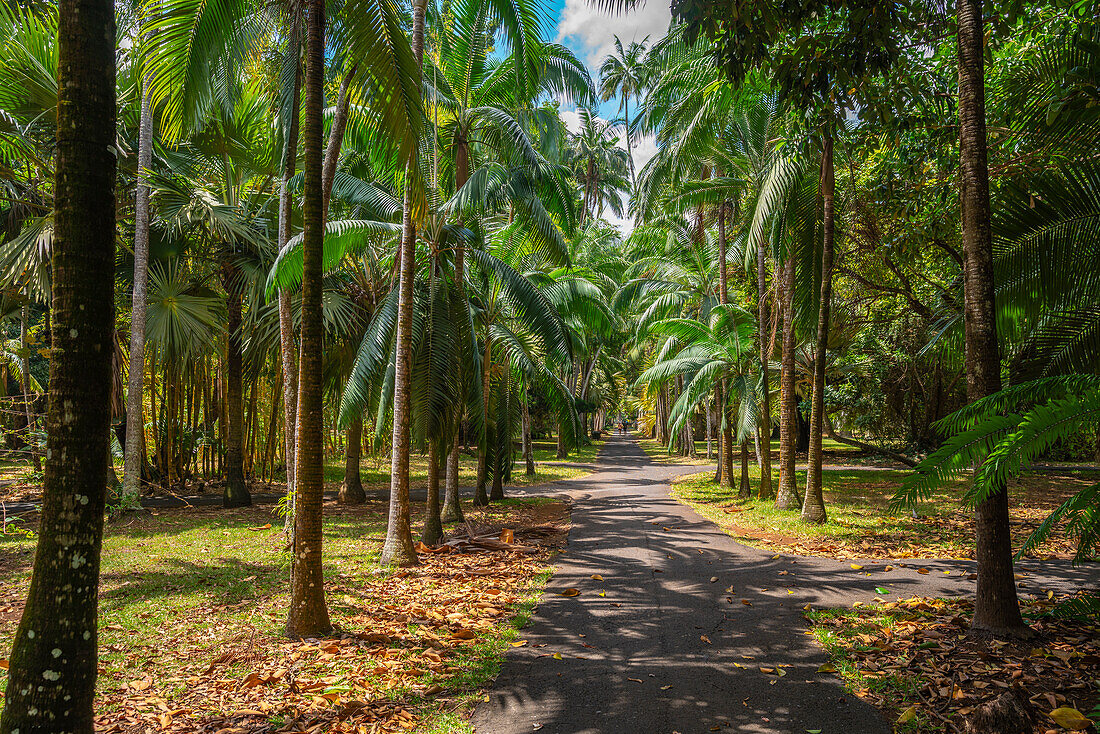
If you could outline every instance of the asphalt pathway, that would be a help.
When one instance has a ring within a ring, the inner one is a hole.
[[[530,626],[522,634],[528,645],[510,651],[490,697],[475,710],[473,724],[477,734],[685,734],[710,731],[845,734],[889,734],[891,727],[869,704],[846,694],[837,677],[816,672],[827,657],[806,630],[801,608],[844,605],[875,599],[878,586],[890,589],[889,597],[918,595],[961,596],[973,593],[972,563],[955,561],[862,562],[863,570],[851,569],[852,562],[776,554],[743,546],[688,508],[669,497],[668,484],[677,475],[701,471],[705,467],[664,465],[653,462],[631,438],[612,437],[600,454],[597,473],[556,485],[575,502],[569,542]],[[1100,572],[1047,561],[1042,567],[1020,565],[1021,593],[1096,587]],[[576,596],[562,596],[566,588],[580,591]]]

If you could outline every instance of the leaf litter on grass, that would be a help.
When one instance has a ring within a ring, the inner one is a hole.
[[[501,528],[419,555],[419,567],[371,574],[357,587],[343,580],[327,589],[337,631],[323,639],[292,640],[256,631],[223,641],[212,658],[203,644],[179,645],[175,661],[158,660],[145,677],[108,684],[102,695],[111,708],[97,716],[97,730],[103,734],[201,733],[206,734],[280,734],[299,733],[370,734],[423,730],[445,715],[462,717],[482,686],[492,679],[504,650],[519,645],[517,631],[549,575],[548,560],[565,535],[566,520],[530,528],[509,523],[514,546],[495,539]],[[492,537],[486,548],[471,542]]]
[[[1025,640],[990,639],[968,634],[973,608],[972,601],[959,599],[910,598],[854,609],[807,612],[814,634],[831,655],[832,661],[818,672],[838,672],[854,694],[867,700],[908,731],[942,731],[949,725],[962,732],[964,719],[978,707],[1014,687],[1020,690],[1037,713],[1036,732],[1046,732],[1069,723],[1083,724],[1084,714],[1100,706],[1100,629],[1095,620],[1078,620],[1049,614],[1064,599],[1050,595],[1023,603],[1035,637]]]

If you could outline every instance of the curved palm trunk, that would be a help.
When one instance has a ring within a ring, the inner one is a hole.
[[[150,219],[150,190],[144,178],[144,172],[150,168],[152,160],[152,118],[149,95],[149,83],[147,79],[143,81],[137,165],[139,173],[139,182],[135,192],[134,275],[133,287],[128,382],[126,400],[126,425],[122,495],[127,498],[140,496],[142,467],[144,462],[143,447],[144,420],[143,414],[144,356],[145,343]]]
[[[339,490],[337,500],[340,504],[354,505],[363,504],[366,500],[365,492],[362,484],[360,472],[362,445],[363,422],[361,418],[356,418],[349,426],[346,433],[347,439],[347,447],[344,479]]]
[[[416,565],[417,559],[412,539],[410,521],[409,475],[410,443],[411,384],[413,293],[415,273],[415,252],[416,230],[411,216],[412,194],[407,186],[404,197],[400,265],[398,315],[397,319],[390,499],[386,538],[381,555],[381,562],[388,565],[403,566]],[[426,0],[417,0],[413,7],[412,51],[422,67]],[[414,164],[411,160],[406,167],[406,180],[410,179]]]
[[[762,390],[759,424],[757,431],[756,444],[761,475],[758,497],[763,500],[770,497],[772,493],[771,442],[771,409],[769,365],[770,357],[770,346],[767,325],[770,321],[768,306],[766,280],[766,255],[764,241],[757,244],[756,260],[757,264],[758,343]]]
[[[240,285],[240,273],[234,265],[226,261],[222,266],[223,284],[225,289],[228,316],[225,367],[227,402],[225,488],[223,494],[223,505],[228,508],[251,505],[251,495],[246,485],[243,468],[243,432],[244,412],[243,405],[241,328],[242,324],[242,295]],[[171,462],[171,447],[169,445],[169,458]]]
[[[115,196],[115,20],[112,0],[58,0],[58,93],[54,228],[53,233],[50,386],[46,424],[47,447],[37,546],[27,599],[13,643],[0,730],[6,734],[38,732],[93,733],[93,707],[97,669],[97,602],[107,474],[105,459],[109,446],[114,318]]]
[[[325,600],[322,561],[323,440],[321,380],[321,365],[323,345],[322,283],[323,218],[322,153],[322,112],[324,104],[324,62],[325,0],[310,0],[307,6],[305,109],[303,124],[304,159],[302,312],[299,387],[299,436],[297,462],[297,502],[292,550],[292,575],[287,634],[293,637],[326,635],[332,628]]]
[[[960,191],[962,220],[965,356],[968,400],[972,402],[1001,390],[1000,355],[996,330],[985,114],[982,0],[958,0]],[[1001,486],[976,508],[976,537],[977,585],[972,628],[996,634],[1022,634],[1028,631],[1021,617],[1013,572],[1007,489]]]
[[[797,493],[797,483],[795,469],[795,453],[798,433],[796,412],[795,379],[795,344],[793,298],[795,278],[795,262],[793,253],[789,251],[783,268],[783,337],[780,384],[780,473],[775,505],[777,509],[797,509],[800,505]]]
[[[834,198],[835,184],[833,154],[833,141],[831,132],[826,131],[824,136],[820,187],[823,200],[823,225],[822,266],[819,311],[814,366],[806,492],[801,515],[803,520],[823,524],[827,519],[822,484],[822,443],[826,357],[830,316],[834,246]]]
[[[482,366],[482,387],[483,391],[482,420],[482,431],[478,446],[478,465],[477,480],[474,504],[480,506],[488,506],[489,500],[486,489],[488,478],[488,455],[489,423],[491,365],[491,338],[487,331],[485,338],[485,345]]]

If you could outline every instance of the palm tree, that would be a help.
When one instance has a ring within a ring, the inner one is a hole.
[[[617,216],[623,216],[622,196],[628,189],[625,175],[628,170],[628,156],[626,151],[617,147],[617,138],[610,133],[614,123],[600,119],[586,107],[580,106],[578,110],[580,130],[569,135],[570,145],[568,158],[576,178],[583,186],[582,207],[577,226],[583,226],[588,217],[601,215],[606,206]]]
[[[3,733],[61,730],[86,734],[94,731],[93,706],[97,668],[97,606],[109,436],[114,324],[115,188],[115,15],[111,0],[60,0],[58,4],[58,89],[53,266],[52,349],[45,472],[38,544],[28,596],[14,640],[8,675],[9,686],[0,725]]]
[[[958,21],[960,186],[962,225],[964,320],[966,360],[967,398],[972,403],[1001,390],[1001,365],[996,323],[989,193],[985,98],[983,0],[957,0]],[[976,533],[977,586],[972,628],[996,634],[1025,634],[1028,630],[1021,617],[1013,573],[1007,486],[1003,483],[989,491],[976,508]]]
[[[645,59],[648,36],[639,42],[633,40],[625,49],[619,37],[615,34],[614,39],[615,51],[604,58],[599,71],[600,79],[600,94],[602,101],[608,101],[618,94],[620,98],[620,111],[623,116],[626,140],[626,148],[630,171],[632,189],[638,185],[631,150],[632,126],[629,109],[630,100],[641,96],[646,85],[646,72],[648,65]]]
[[[322,175],[322,114],[324,106],[325,20],[325,0],[309,0],[306,11],[306,68],[304,80],[305,96],[302,136],[304,145],[303,246],[301,353],[299,377],[299,451],[297,461],[296,513],[292,549],[292,575],[287,634],[298,637],[324,634],[332,630],[324,593],[324,580],[321,562],[323,475],[321,377],[322,333],[322,253],[324,237]]]

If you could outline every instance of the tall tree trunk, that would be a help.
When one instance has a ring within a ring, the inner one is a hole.
[[[439,542],[443,535],[439,492],[440,488],[440,455],[443,451],[435,438],[429,440],[428,451],[428,475],[427,498],[425,510],[425,521],[421,537],[421,541],[426,545],[433,546]]]
[[[993,274],[985,112],[983,3],[979,0],[958,0],[960,191],[962,224],[965,355],[968,400],[972,402],[1001,390],[999,345],[997,340]],[[1007,488],[1001,485],[976,507],[976,539],[977,585],[972,629],[997,634],[1024,634],[1028,629],[1022,621],[1014,579],[1009,521]]]
[[[363,421],[361,417],[353,420],[347,430],[347,444],[345,464],[345,475],[338,494],[338,502],[342,504],[355,505],[363,504],[366,500],[366,495],[361,480],[360,469],[362,446]]]
[[[412,200],[411,186],[406,186],[404,197],[401,248],[396,346],[390,499],[386,538],[381,555],[381,562],[386,565],[409,566],[418,563],[410,528],[410,483],[409,479],[413,300],[414,296],[416,228],[411,216]],[[412,51],[422,67],[426,0],[416,0],[413,5]],[[410,161],[406,167],[406,181],[410,179],[416,162]]]
[[[496,502],[503,501],[504,497],[503,485],[506,474],[510,473],[510,467],[512,459],[512,444],[510,431],[506,430],[510,423],[511,408],[510,403],[511,394],[509,369],[505,364],[497,405],[497,419],[495,429],[494,472],[490,500]],[[505,420],[500,420],[501,416],[505,416]]]
[[[629,109],[629,95],[624,95],[623,99],[625,124],[625,133],[626,151],[628,154],[628,160],[631,179],[631,194],[637,187],[637,183],[634,163],[633,161],[631,137]]]
[[[800,505],[797,494],[797,483],[795,469],[795,456],[798,431],[797,427],[795,387],[796,383],[795,366],[794,300],[793,296],[795,280],[795,254],[788,251],[783,268],[783,339],[781,364],[780,415],[780,473],[775,505],[777,509],[797,509]]]
[[[322,288],[323,210],[322,161],[322,114],[324,106],[325,0],[309,0],[307,7],[305,98],[303,129],[304,156],[303,229],[303,260],[300,369],[299,374],[299,438],[297,454],[297,474],[295,526],[292,547],[292,575],[287,634],[293,637],[320,636],[332,630],[325,599],[322,558],[323,446],[323,409],[321,392],[323,340]]]
[[[0,730],[6,734],[48,732],[93,733],[93,704],[97,671],[97,605],[110,423],[114,319],[116,127],[115,72],[115,19],[112,0],[58,0],[58,92],[52,271],[51,357],[47,420],[47,447],[37,546],[27,599],[13,643]]]
[[[491,391],[491,339],[487,330],[485,337],[485,343],[482,367],[482,431],[478,443],[478,466],[474,504],[478,506],[488,506],[489,499],[486,488],[488,479],[488,444],[490,435],[489,422],[489,415]]]
[[[733,487],[732,469],[733,463],[733,427],[729,404],[728,381],[724,379],[720,383],[721,387],[720,391],[721,399],[718,405],[719,422],[722,434],[719,457],[724,486]],[[724,305],[729,303],[728,288],[726,221],[728,206],[726,202],[722,202],[719,207],[718,218],[718,239],[719,303]]]
[[[441,514],[442,522],[447,523],[464,521],[459,492],[460,429],[463,415],[468,381],[465,374],[463,360],[459,362],[458,367],[463,400],[461,400],[455,410],[452,421],[453,438],[451,447],[447,457],[447,468],[444,503]],[[465,285],[465,243],[461,237],[455,245],[454,273],[456,294],[463,318],[467,318],[468,308]],[[455,165],[455,180],[456,190],[465,185],[469,176],[468,146],[463,136],[459,135],[456,140]]]
[[[243,406],[242,365],[243,361],[241,332],[242,322],[242,311],[241,274],[235,265],[227,261],[222,266],[223,285],[225,289],[228,316],[225,370],[227,389],[226,458],[225,480],[226,484],[223,494],[223,505],[228,508],[251,505],[251,496],[246,484],[243,469]],[[168,451],[169,464],[172,460],[172,447],[169,442]],[[172,415],[170,410],[165,410],[170,420]]]
[[[823,224],[822,261],[819,312],[814,364],[806,491],[801,515],[803,520],[816,523],[824,523],[827,519],[822,483],[822,442],[826,364],[832,288],[832,274],[834,255],[834,197],[835,185],[832,132],[827,127],[824,133],[820,181],[820,188],[823,201]]]
[[[283,288],[278,295],[278,304],[280,335],[280,353],[283,371],[284,434],[285,444],[287,493],[288,503],[284,531],[292,543],[295,510],[296,486],[296,467],[298,376],[297,354],[292,313],[291,292]],[[279,216],[277,237],[279,252],[285,248],[290,238],[292,197],[289,184],[295,173],[299,132],[299,105],[301,81],[301,65],[297,59],[300,52],[300,23],[296,19],[291,25],[288,42],[288,52],[295,55],[295,73],[289,122],[285,143],[280,189]]]
[[[20,330],[20,345],[22,369],[22,377],[21,384],[23,392],[22,398],[27,431],[26,446],[31,457],[35,472],[39,473],[43,470],[33,434],[35,424],[31,407],[33,391],[30,385],[31,380],[28,337],[29,305],[24,304],[21,309]],[[110,471],[113,472],[113,464],[109,459]]]
[[[447,460],[447,469],[444,504],[441,514],[441,519],[443,523],[464,522],[464,514],[461,507],[459,491],[459,479],[460,437],[457,418],[453,434],[452,445]]]
[[[761,381],[761,401],[759,423],[756,442],[761,475],[758,495],[760,499],[768,499],[772,494],[771,441],[771,410],[769,365],[771,353],[771,346],[767,327],[770,320],[768,306],[766,272],[767,261],[765,241],[757,242],[756,262],[757,271],[758,340]]]
[[[536,471],[533,455],[533,446],[531,432],[531,420],[529,406],[526,400],[522,404],[522,413],[521,417],[522,421],[523,441],[523,455],[525,463],[525,475],[528,477],[535,477]]]
[[[751,496],[751,486],[749,476],[749,463],[748,438],[743,438],[741,442],[740,458],[741,462],[741,467],[739,493],[740,498],[747,498]]]
[[[134,263],[131,324],[124,455],[124,469],[122,493],[123,497],[139,497],[141,490],[141,472],[144,459],[142,452],[142,436],[144,429],[143,411],[144,355],[146,332],[148,261],[150,222],[150,190],[144,176],[152,164],[152,118],[149,94],[149,80],[144,79],[142,89],[142,99],[139,125],[138,166],[139,180],[135,193]]]
[[[567,449],[564,436],[564,420],[559,419],[556,437],[556,450],[555,459],[564,459],[568,457]]]

